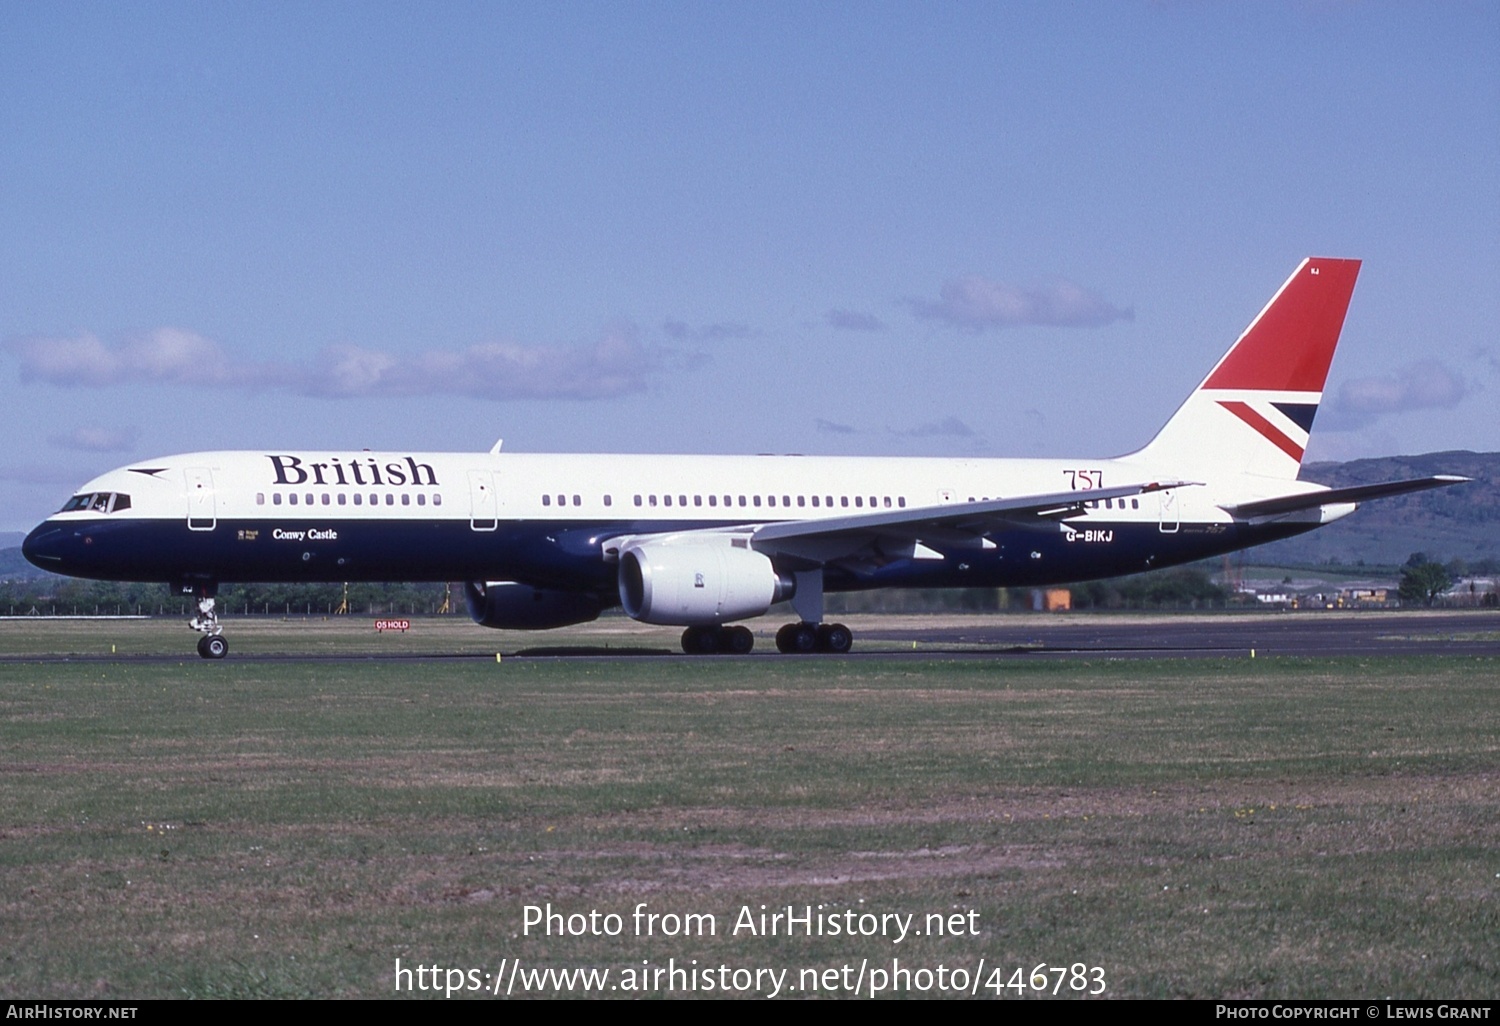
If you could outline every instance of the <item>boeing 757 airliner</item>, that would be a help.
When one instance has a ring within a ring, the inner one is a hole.
[[[645,623],[682,626],[687,653],[749,652],[751,631],[735,624],[789,600],[800,620],[780,628],[775,641],[783,653],[848,652],[851,631],[823,620],[824,593],[886,587],[1034,586],[1095,579],[1179,564],[1302,533],[1350,514],[1360,501],[1464,481],[1449,475],[1334,490],[1296,479],[1360,266],[1354,259],[1307,258],[1148,445],[1113,458],[1035,459],[845,458],[798,456],[558,455],[500,453],[413,453],[242,451],[192,453],[137,462],[91,480],[25,539],[24,554],[37,566],[55,573],[108,580],[161,581],[198,599],[199,654],[221,659],[229,649],[213,605],[222,582],[463,581],[474,621],[493,628],[546,629],[592,620],[612,606]]]

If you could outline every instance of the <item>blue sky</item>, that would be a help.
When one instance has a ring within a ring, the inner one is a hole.
[[[1487,3],[1080,3],[0,4],[0,424],[10,442],[0,460],[0,529],[27,529],[94,473],[152,455],[212,448],[486,449],[501,436],[513,450],[1107,456],[1143,445],[1304,255],[1354,256],[1366,261],[1308,458],[1341,458],[1454,448],[1500,450],[1500,60],[1500,5]]]

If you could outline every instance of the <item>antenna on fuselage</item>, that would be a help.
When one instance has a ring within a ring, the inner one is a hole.
[[[500,451],[503,444],[503,438],[499,438],[494,444],[489,451],[490,454],[498,454]]]

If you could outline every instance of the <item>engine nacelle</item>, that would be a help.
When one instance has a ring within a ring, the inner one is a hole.
[[[619,554],[619,593],[625,612],[634,619],[658,625],[697,626],[722,623],[762,615],[775,602],[791,598],[795,588],[794,579],[777,573],[768,557],[747,547],[734,546],[732,538],[713,540],[664,540],[628,544]]]
[[[600,615],[604,603],[594,594],[535,588],[526,584],[503,582],[465,582],[465,595],[470,615],[476,623],[489,628],[523,630],[545,630],[594,620]]]

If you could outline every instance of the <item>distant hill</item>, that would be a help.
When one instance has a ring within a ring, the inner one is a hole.
[[[30,581],[54,576],[30,564],[23,556],[20,546],[0,549],[0,581]]]
[[[1250,549],[1248,559],[1259,564],[1302,565],[1325,563],[1400,565],[1414,552],[1423,552],[1442,562],[1457,558],[1470,562],[1486,558],[1500,558],[1500,453],[1448,452],[1375,458],[1339,463],[1320,463],[1304,465],[1300,479],[1336,487],[1453,473],[1474,479],[1467,484],[1368,502],[1347,518],[1299,537]]]

